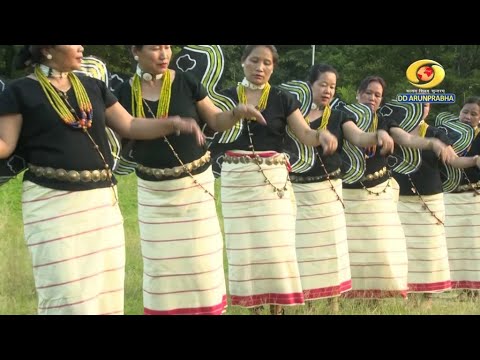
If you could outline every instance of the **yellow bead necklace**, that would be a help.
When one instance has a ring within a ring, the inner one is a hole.
[[[80,111],[80,117],[73,107],[68,103],[66,95],[54,87],[49,81],[45,72],[48,74],[49,68],[45,66],[36,65],[34,71],[34,73],[38,80],[48,100],[63,121],[68,125],[74,128],[84,129],[92,127],[93,109],[89,98],[83,85],[77,76],[73,72],[68,73],[68,78],[71,82]]]
[[[256,107],[260,112],[264,111],[266,109],[269,95],[271,87],[269,83],[266,83],[263,89],[257,106]],[[239,103],[243,104],[247,104],[247,99],[245,90],[245,86],[243,84],[239,84],[237,88],[237,92],[239,100]],[[250,121],[255,121],[255,117],[251,119],[246,119]]]
[[[423,138],[426,136],[426,133],[429,125],[423,120],[420,123],[419,132],[419,136]]]
[[[375,145],[365,149],[365,159],[373,158],[376,152],[376,145]],[[377,131],[378,123],[378,117],[375,111],[373,118],[373,120],[371,126],[368,131],[368,132],[373,133]]]
[[[274,192],[276,193],[279,198],[283,198],[284,195],[287,190],[287,185],[290,180],[287,172],[287,175],[285,183],[282,187],[278,187],[274,185],[266,175],[264,171],[259,162],[255,162],[264,178],[265,183],[273,187]],[[271,87],[269,83],[266,83],[263,89],[257,106],[256,107],[260,112],[265,110],[267,106],[268,99]],[[239,83],[237,88],[237,92],[240,104],[247,104],[247,99],[245,91],[245,86],[243,83]],[[253,158],[257,157],[256,150],[255,152],[252,136],[253,134],[251,130],[249,125],[250,121],[255,121],[255,118],[251,119],[247,119],[246,125],[249,138],[250,146],[249,146],[252,151]]]
[[[141,83],[140,77],[137,71],[132,84],[132,111],[134,116],[139,117],[145,117],[144,104],[151,118],[166,118],[168,114],[171,96],[171,75],[169,70],[167,69],[164,76],[164,80],[160,94],[156,116],[148,104],[142,96]],[[178,154],[175,150],[166,136],[163,138],[177,160],[196,185],[203,189],[204,192],[208,194],[214,199],[216,199],[214,195],[200,183],[196,179],[188,168],[180,158]]]
[[[160,91],[159,100],[157,111],[156,118],[167,118],[170,104],[172,83],[170,70],[167,69],[165,73],[162,87]],[[132,115],[136,117],[145,117],[145,114],[143,104],[144,104],[142,94],[141,80],[139,75],[135,74],[132,85],[131,89],[132,99]]]

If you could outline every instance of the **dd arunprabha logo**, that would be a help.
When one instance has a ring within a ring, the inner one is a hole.
[[[414,102],[423,103],[455,103],[455,94],[448,93],[443,89],[434,89],[442,83],[445,78],[445,71],[441,64],[433,60],[424,59],[416,61],[409,66],[406,71],[406,78],[416,89],[407,89],[405,93],[397,94],[397,101],[405,103],[410,103]]]

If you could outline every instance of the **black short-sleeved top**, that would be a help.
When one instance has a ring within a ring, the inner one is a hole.
[[[443,192],[442,181],[440,174],[440,161],[434,152],[430,150],[421,151],[422,162],[420,167],[417,171],[410,175],[410,177],[417,190],[419,195],[431,195],[438,194]],[[400,185],[400,195],[418,196],[412,190],[412,185],[409,180],[407,175],[405,175],[393,172],[394,177]],[[440,129],[430,126],[429,126],[426,133],[426,137],[436,138],[448,145],[452,144],[451,143],[445,132]]]
[[[39,82],[29,77],[24,77],[11,82],[7,88],[0,96],[0,116],[10,114],[21,114],[23,119],[22,127],[17,147],[24,155],[27,162],[37,166],[57,168],[68,170],[100,170],[105,168],[104,163],[88,136],[79,129],[75,129],[64,123],[47,98]],[[93,116],[92,127],[88,130],[108,164],[112,169],[113,161],[105,131],[105,110],[117,102],[116,98],[107,88],[104,82],[84,75],[77,75],[84,86],[93,107]],[[111,186],[110,181],[72,183],[43,177],[36,177],[30,171],[26,171],[23,180],[28,180],[45,187],[61,190],[77,191],[86,190]],[[67,92],[68,102],[78,111],[78,104],[72,86]]]
[[[269,95],[266,108],[262,113],[267,123],[267,126],[261,125],[254,121],[250,122],[249,126],[252,133],[252,139],[254,147],[256,151],[273,151],[282,152],[284,139],[286,132],[287,119],[294,111],[300,107],[298,100],[290,93],[272,85]],[[228,148],[237,150],[252,151],[249,147],[250,143],[248,133],[247,126],[244,126],[243,130],[238,139],[229,144]],[[223,93],[237,103],[239,102],[237,91],[237,87],[224,90]]]
[[[466,168],[465,171],[466,174],[471,183],[474,183],[480,181],[480,170],[478,167],[474,166],[475,167]],[[469,150],[465,156],[472,157],[470,156],[480,155],[480,136],[476,136],[472,142],[472,144]],[[462,177],[461,185],[469,184],[468,183],[468,182],[464,175]]]
[[[338,140],[338,147],[335,153],[331,155],[323,155],[323,150],[320,146],[316,149],[326,169],[327,173],[330,173],[342,167],[342,160],[341,156],[343,137],[343,130],[342,128],[343,124],[349,121],[353,121],[353,119],[348,118],[345,112],[338,110],[332,110],[328,123],[327,128]],[[313,167],[308,171],[301,173],[292,173],[298,176],[319,176],[326,175],[324,170],[315,154],[315,162]],[[285,151],[293,158],[298,158],[299,156],[297,147],[293,141],[288,137],[286,137],[286,142]],[[315,130],[318,129],[322,121],[322,117],[320,117],[310,122],[310,127]]]
[[[207,94],[205,87],[190,74],[177,71],[174,79],[172,83],[170,104],[168,116],[193,117],[201,126],[202,124],[196,106],[197,102],[205,98]],[[131,154],[134,161],[147,167],[156,168],[171,168],[181,165],[170,148],[163,138],[152,140],[136,140],[133,145]],[[167,137],[175,151],[184,164],[189,163],[203,156],[206,152],[206,148],[197,144],[193,135],[189,134],[180,134],[179,136],[172,134]],[[115,93],[118,98],[120,103],[126,108],[129,113],[132,113],[132,107],[131,86],[130,81],[125,81],[118,89]],[[159,179],[140,172],[136,170],[137,176],[148,181],[159,181]],[[152,111],[156,115],[158,105],[158,101],[146,101]],[[191,172],[194,174],[201,173],[211,165],[208,163],[200,168]],[[149,118],[153,117],[144,103],[144,108],[145,116]],[[182,174],[179,178],[189,175],[187,174]]]
[[[387,161],[386,157],[382,156],[380,153],[381,148],[377,146],[375,154],[373,157],[366,159],[366,169],[364,175],[366,176],[378,171],[387,166]],[[395,127],[399,127],[397,123],[393,119],[385,118],[377,113],[378,119],[378,125],[377,129],[381,129],[388,132],[391,128]],[[363,185],[368,188],[373,187],[377,185],[382,183],[387,180],[387,176],[383,176],[382,178],[376,179],[369,181],[368,180],[362,181]],[[362,183],[361,185],[360,181],[353,184],[342,183],[344,188],[353,189],[363,188]]]

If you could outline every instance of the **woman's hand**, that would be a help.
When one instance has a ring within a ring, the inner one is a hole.
[[[394,147],[394,141],[387,131],[380,129],[378,130],[377,131],[377,146],[381,147],[382,148],[380,152],[381,155],[384,156],[393,153]]]
[[[195,120],[196,119],[190,118],[184,118],[177,116],[172,116],[171,119],[174,131],[178,135],[181,133],[190,134],[194,135],[196,139],[198,145],[203,145],[205,142],[205,137],[202,131]]]
[[[437,156],[443,163],[448,164],[452,162],[457,156],[455,152],[451,146],[448,146],[441,141],[435,138],[430,140],[432,143],[432,151],[434,151]]]
[[[259,124],[263,125],[267,125],[267,123],[262,114],[253,105],[249,104],[240,104],[232,110],[233,115],[236,120],[237,121],[243,118],[248,119],[255,118],[255,119]]]
[[[319,146],[321,146],[323,150],[323,154],[325,155],[329,155],[335,152],[337,148],[338,144],[338,141],[336,137],[327,130],[322,130],[318,131],[317,129],[317,137],[319,142]]]

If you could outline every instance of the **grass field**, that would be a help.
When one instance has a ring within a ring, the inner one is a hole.
[[[21,209],[21,179],[15,179],[0,188],[0,255],[0,314],[35,314],[37,302],[29,253],[24,242]],[[134,175],[119,178],[120,205],[125,222],[127,265],[126,263],[125,308],[125,314],[143,314],[142,297],[142,261],[140,249],[136,204],[136,180]],[[379,302],[371,302],[360,300],[340,299],[340,314],[412,314],[480,314],[480,300],[469,298],[461,301],[457,292],[453,291],[448,293],[435,295],[432,308],[428,310],[417,297],[413,296],[407,301],[400,299],[386,299]],[[286,314],[331,314],[330,309],[326,301],[316,301],[312,307],[297,306],[286,309]],[[226,314],[248,314],[248,311],[235,307],[229,307]],[[217,208],[220,209],[219,202],[217,197]],[[218,182],[215,189],[219,188]],[[221,211],[219,215],[221,220]]]

